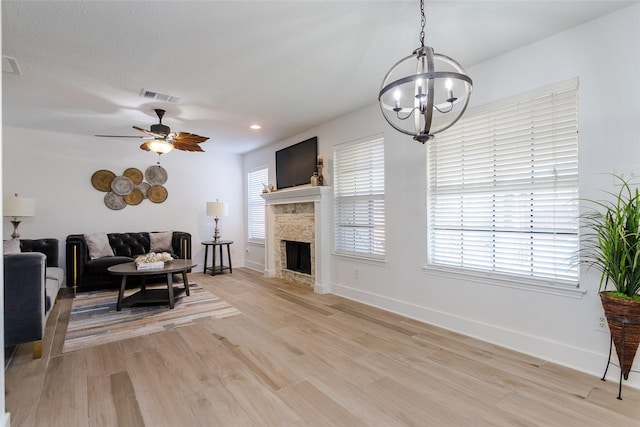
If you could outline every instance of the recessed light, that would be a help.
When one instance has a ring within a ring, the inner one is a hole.
[[[255,124],[254,124],[249,127],[252,128],[250,129],[257,130],[261,129],[261,125]]]

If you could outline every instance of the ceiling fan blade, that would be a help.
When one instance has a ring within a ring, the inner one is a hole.
[[[187,143],[180,141],[174,141],[173,144],[175,149],[178,150],[184,151],[199,152],[204,152],[204,150],[196,143]]]
[[[99,137],[103,137],[120,138],[146,138],[146,136],[131,136],[113,135],[94,135],[94,136]]]
[[[140,147],[141,149],[149,152],[150,151],[149,147],[148,147],[146,142],[140,145]]]
[[[174,141],[178,141],[188,143],[201,143],[209,139],[208,137],[205,137],[190,133],[184,132],[178,132],[174,137]]]
[[[133,126],[133,128],[140,131],[152,136],[156,138],[164,138],[167,136],[164,134],[156,133],[149,130],[144,129],[137,126]]]

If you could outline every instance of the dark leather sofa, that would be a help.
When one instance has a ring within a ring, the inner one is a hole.
[[[83,234],[74,234],[66,237],[66,252],[67,286],[73,288],[74,292],[88,290],[107,288],[115,288],[120,285],[121,277],[111,274],[106,270],[111,266],[132,261],[137,256],[150,252],[150,238],[148,232],[130,232],[126,233],[107,233],[109,243],[115,255],[91,260],[88,248]],[[172,256],[177,259],[191,259],[191,234],[184,232],[173,231],[172,240]]]

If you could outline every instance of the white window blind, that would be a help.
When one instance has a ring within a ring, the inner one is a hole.
[[[248,236],[250,241],[264,241],[265,237],[265,205],[264,200],[261,196],[264,184],[268,184],[268,168],[262,168],[248,173]]]
[[[542,94],[523,96],[506,104],[468,113],[453,127],[428,144],[428,164],[429,264],[515,276],[553,284],[578,284],[578,269],[573,260],[578,248],[578,144],[577,81],[572,81],[567,87]]]
[[[350,142],[335,146],[333,155],[334,165],[334,213],[335,249],[336,253],[383,259],[385,254],[385,218],[384,139],[379,137]]]

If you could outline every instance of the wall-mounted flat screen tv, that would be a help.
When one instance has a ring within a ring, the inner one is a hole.
[[[310,183],[310,179],[313,173],[317,171],[317,137],[314,137],[277,151],[276,152],[276,176],[277,188],[281,189]]]

